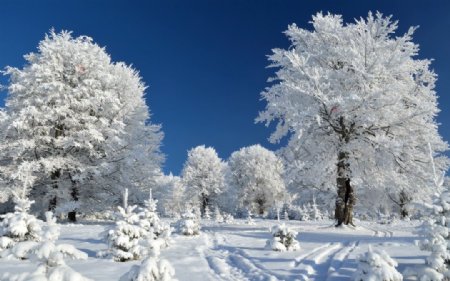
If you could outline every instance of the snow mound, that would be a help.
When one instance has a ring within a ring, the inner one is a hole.
[[[0,281],[94,281],[83,276],[79,273],[75,271],[71,268],[64,264],[62,264],[55,267],[48,268],[44,265],[40,265],[34,272],[30,273],[26,273],[14,274],[6,273],[0,276]]]
[[[359,263],[357,271],[355,272],[354,279],[356,281],[403,281],[403,276],[395,269],[398,265],[396,261],[391,258],[386,252],[382,251],[373,251],[369,245],[369,251],[362,255],[359,259]]]
[[[129,272],[125,273],[118,281],[176,281],[175,277],[174,279],[175,272],[173,268],[168,261],[164,260],[159,260],[154,257],[149,257],[144,259],[140,266],[135,265],[131,268]]]

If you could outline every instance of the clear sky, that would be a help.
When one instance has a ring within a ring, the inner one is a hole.
[[[436,59],[432,66],[439,76],[437,87],[441,111],[438,119],[441,133],[448,142],[450,135],[450,0],[436,1],[357,1],[331,0],[327,1],[273,0],[207,0],[203,1],[189,0],[131,1],[97,0],[75,1],[0,0],[0,69],[7,65],[20,67],[24,64],[23,55],[36,50],[36,46],[50,28],[72,30],[75,35],[89,35],[101,46],[106,46],[107,51],[115,61],[124,61],[138,69],[148,87],[147,102],[151,110],[153,122],[162,124],[165,135],[162,149],[167,158],[164,167],[165,172],[172,171],[178,175],[186,158],[187,150],[201,144],[215,147],[221,157],[226,159],[234,151],[242,147],[258,143],[271,149],[277,149],[266,141],[272,130],[261,124],[254,124],[254,119],[265,104],[260,101],[260,92],[268,85],[266,81],[273,73],[274,69],[267,69],[267,56],[274,47],[288,48],[289,42],[282,33],[290,22],[308,28],[311,15],[319,11],[342,14],[347,21],[366,16],[369,10],[392,14],[399,22],[401,33],[413,25],[420,25],[414,41],[421,46],[420,57]],[[6,93],[2,92],[0,96],[0,106],[4,105]],[[2,84],[8,83],[4,78],[0,78]]]

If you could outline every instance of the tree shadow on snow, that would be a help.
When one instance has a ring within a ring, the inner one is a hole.
[[[63,240],[70,241],[74,241],[83,243],[98,244],[106,244],[104,240],[102,239],[96,239],[90,238],[86,239],[80,238],[62,237],[64,238],[60,238],[59,241],[65,241]]]

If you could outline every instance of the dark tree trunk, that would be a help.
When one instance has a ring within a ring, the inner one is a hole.
[[[201,215],[204,216],[205,214],[206,209],[209,203],[209,197],[204,194],[202,194],[201,211]]]
[[[265,207],[264,209],[265,201],[266,200],[259,198],[261,199],[257,199],[256,202],[258,205],[258,211],[259,215],[264,215]]]
[[[76,222],[77,221],[76,216],[76,210],[71,210],[73,211],[68,212],[68,220],[72,222]],[[72,198],[74,201],[78,201],[78,190],[75,186],[74,188],[73,186],[71,194]]]
[[[71,198],[72,196],[73,201],[78,201],[79,197],[79,191],[76,185],[77,185],[77,183],[73,178],[71,173],[69,173],[69,177],[71,181],[72,185]],[[72,222],[76,222],[76,214],[77,214],[76,210],[71,210],[73,211],[68,212],[68,220]]]
[[[388,192],[387,195],[390,199],[393,202],[399,207],[401,219],[405,219],[405,218],[409,217],[408,205],[411,201],[412,199],[410,195],[404,190],[403,189],[399,192],[398,197],[398,199],[395,198],[398,196],[391,196]]]
[[[72,222],[76,222],[76,211],[74,210],[75,211],[68,212],[68,220]]]
[[[56,194],[56,189],[58,189],[58,182],[61,175],[61,169],[57,169],[51,173],[50,177],[52,181],[52,186]],[[64,125],[62,124],[56,124],[54,130],[54,138],[56,139],[63,135],[64,131]],[[49,211],[54,211],[57,205],[57,195],[55,194],[51,200],[50,198],[49,205]]]
[[[52,186],[54,190],[58,189],[58,179],[59,179],[61,174],[61,170],[59,168],[51,173],[50,177],[52,181]],[[57,205],[57,197],[56,193],[53,197],[53,198],[50,199],[49,204],[48,210],[50,211],[54,211]]]
[[[353,208],[355,204],[356,199],[354,195],[354,191],[351,185],[351,181],[349,177],[349,171],[348,154],[344,152],[339,152],[338,156],[337,171],[337,194],[335,214],[335,218],[337,222],[337,227],[343,224],[348,225],[348,224],[353,225]]]
[[[411,201],[412,200],[411,196],[407,195],[409,194],[403,190],[402,190],[399,195],[400,201],[401,217],[403,219],[409,217],[409,213],[407,207],[407,206]]]

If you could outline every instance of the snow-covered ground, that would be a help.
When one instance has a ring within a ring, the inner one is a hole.
[[[413,241],[420,238],[415,234],[419,222],[399,222],[383,225],[370,222],[358,222],[357,229],[345,228],[335,228],[331,221],[311,222],[290,221],[285,223],[298,232],[297,239],[300,243],[300,250],[292,252],[275,252],[265,248],[266,242],[270,237],[269,228],[278,222],[269,220],[255,220],[256,225],[249,225],[238,219],[232,224],[218,224],[207,221],[202,221],[202,234],[196,237],[186,237],[174,234],[172,246],[162,250],[161,257],[170,261],[176,272],[176,276],[180,281],[215,280],[322,280],[326,281],[350,280],[357,267],[356,259],[367,250],[369,244],[374,249],[383,249],[399,264],[398,271],[403,272],[406,268],[422,264],[427,253],[420,251]],[[67,261],[67,264],[88,278],[99,281],[118,280],[120,276],[129,270],[131,266],[140,262],[128,262],[122,263],[96,257],[96,252],[108,248],[100,233],[112,225],[108,223],[86,223],[82,224],[62,225],[58,243],[71,244],[90,255],[87,260]],[[0,260],[0,273],[30,271],[37,266],[27,261]]]

